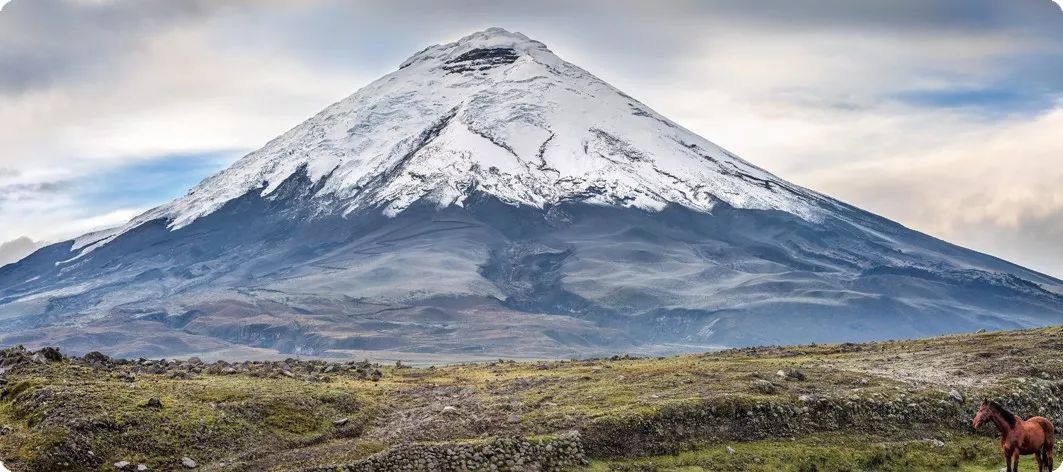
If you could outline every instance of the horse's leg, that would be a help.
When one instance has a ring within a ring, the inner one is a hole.
[[[1019,472],[1019,468],[1020,456],[1019,450],[1016,448],[1011,452],[1012,472]]]
[[[1046,471],[1051,472],[1054,470],[1054,453],[1052,444],[1048,444],[1045,446],[1046,466]]]
[[[1043,449],[1039,449],[1041,450],[1036,451],[1034,455],[1038,468],[1038,472],[1044,472]]]
[[[1052,472],[1054,466],[1053,453],[1053,447],[1051,443],[1047,442],[1041,448],[1042,459],[1044,463],[1044,467],[1047,472]]]

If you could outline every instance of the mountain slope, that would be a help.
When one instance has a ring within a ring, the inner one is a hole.
[[[20,262],[0,269],[0,332],[0,343],[59,344],[78,351],[103,347],[128,356],[223,351],[255,356],[271,352],[352,353],[380,356],[568,356],[620,351],[665,352],[725,345],[910,337],[989,327],[1010,328],[1058,323],[1063,317],[1061,281],[991,257],[945,243],[775,177],[682,128],[523,35],[492,29],[419,52],[400,67],[199,184],[183,197],[143,214],[124,226],[45,248]]]

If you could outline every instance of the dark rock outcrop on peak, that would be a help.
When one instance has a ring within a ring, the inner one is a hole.
[[[482,48],[480,49],[474,49],[458,56],[453,59],[446,61],[444,68],[449,73],[460,73],[467,72],[484,71],[500,65],[511,64],[519,58],[519,54],[511,48]]]

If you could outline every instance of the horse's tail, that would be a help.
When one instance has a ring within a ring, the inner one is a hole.
[[[1040,422],[1045,434],[1045,441],[1047,442],[1044,444],[1050,448],[1054,446],[1055,438],[1054,426],[1048,419],[1044,419]]]
[[[1053,470],[1054,466],[1054,446],[1055,438],[1054,425],[1048,420],[1044,418],[1039,418],[1038,424],[1040,425],[1044,432],[1045,441],[1041,449],[1042,459],[1049,470]]]

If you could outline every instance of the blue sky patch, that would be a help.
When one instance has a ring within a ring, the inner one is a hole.
[[[1053,96],[1036,90],[1030,90],[1019,87],[993,87],[995,88],[931,90],[917,90],[902,92],[894,97],[914,106],[940,108],[966,108],[992,115],[1035,114],[1049,110],[1054,106],[1055,100]]]
[[[227,167],[247,152],[234,150],[220,150],[205,153],[171,154],[157,156],[89,176],[74,185],[74,193],[88,206],[100,212],[122,208],[156,206],[178,197],[205,178]]]

